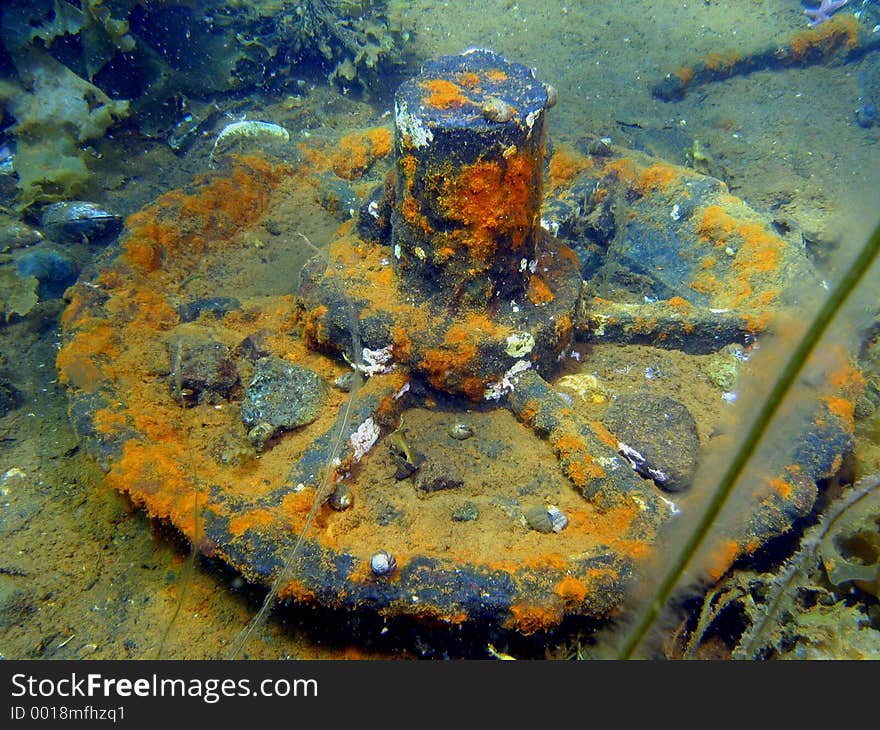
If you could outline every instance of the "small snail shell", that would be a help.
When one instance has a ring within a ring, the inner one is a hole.
[[[397,568],[397,564],[395,559],[392,554],[385,550],[381,550],[373,555],[370,560],[370,568],[374,575],[382,577],[391,575]]]
[[[481,108],[483,116],[486,120],[501,123],[510,121],[514,115],[514,110],[512,106],[498,97],[487,97]]]
[[[548,109],[553,107],[556,105],[558,98],[558,94],[557,89],[553,85],[547,84],[545,88],[547,96],[547,101],[545,107]]]
[[[456,423],[450,427],[447,434],[452,438],[458,440],[465,440],[474,436],[474,430],[468,423]]]
[[[349,487],[345,484],[338,484],[333,492],[330,496],[328,501],[332,509],[339,511],[343,511],[351,507],[353,503],[353,496]]]

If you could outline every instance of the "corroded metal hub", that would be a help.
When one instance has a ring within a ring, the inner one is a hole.
[[[749,341],[779,323],[817,277],[798,242],[783,239],[719,181],[607,144],[589,156],[557,150],[548,163],[549,196],[542,209],[552,236],[541,229],[544,113],[553,95],[528,70],[485,50],[432,61],[397,94],[395,129],[357,130],[340,138],[316,135],[299,145],[296,167],[242,156],[198,184],[168,193],[128,219],[120,243],[101,260],[95,273],[69,290],[58,376],[69,387],[74,424],[111,485],[255,582],[281,585],[278,595],[329,607],[407,615],[449,623],[492,622],[526,634],[557,626],[566,615],[602,617],[615,612],[641,563],[657,553],[660,528],[676,510],[687,513],[694,467],[705,443],[725,432],[721,389],[731,389]],[[745,506],[728,525],[708,574],[718,578],[738,556],[752,553],[812,508],[818,481],[836,471],[852,442],[854,402],[863,383],[843,350],[825,353],[829,370],[814,403],[789,424],[793,447],[771,455],[749,488]],[[375,169],[358,219],[344,223],[325,253],[306,264],[298,297],[289,283],[303,258],[301,236],[287,234],[314,220],[333,221],[322,185],[335,191]],[[343,390],[354,365],[369,377],[353,395]],[[360,334],[362,358],[352,356],[352,330]],[[600,300],[598,281],[613,298]]]

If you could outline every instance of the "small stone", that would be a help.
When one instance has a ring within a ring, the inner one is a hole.
[[[452,514],[452,520],[456,522],[463,522],[476,521],[479,516],[479,511],[476,505],[472,501],[467,501],[460,507],[454,510]]]
[[[701,368],[713,384],[725,392],[733,391],[736,387],[741,359],[731,347],[724,347],[711,355],[701,364]]]
[[[169,389],[173,398],[181,405],[188,406],[204,403],[216,403],[229,398],[233,390],[239,383],[239,372],[228,348],[223,344],[198,335],[174,336],[166,342],[172,370],[169,375]]]
[[[297,428],[315,420],[323,408],[326,389],[325,381],[315,372],[307,368],[289,363],[281,358],[271,356],[257,360],[252,378],[246,390],[241,412],[244,424],[250,428],[262,423],[270,424],[280,430]]]
[[[547,508],[543,505],[536,505],[526,509],[523,514],[527,525],[532,529],[543,534],[548,534],[553,532],[553,522]]]
[[[235,347],[233,353],[236,358],[242,359],[251,362],[255,362],[261,358],[268,356],[269,352],[266,348],[265,344],[266,334],[261,331],[247,336]]]
[[[449,428],[448,435],[455,440],[465,440],[474,436],[474,430],[468,423],[456,423]]]
[[[501,123],[510,121],[513,117],[515,112],[511,105],[498,97],[490,96],[484,102],[481,109],[483,116],[486,120]]]
[[[348,371],[334,379],[334,386],[342,392],[349,393],[352,387],[354,375],[353,371]]]
[[[419,490],[426,493],[455,489],[463,486],[464,480],[456,468],[448,463],[428,462],[421,467],[415,486]]]
[[[643,392],[619,395],[606,412],[603,423],[618,440],[621,446],[620,451],[630,462],[636,472],[645,478],[653,480],[657,486],[667,491],[680,491],[690,485],[697,466],[700,446],[696,424],[692,415],[683,404],[670,397]]]
[[[78,242],[82,240],[105,240],[117,234],[121,229],[123,224],[120,216],[88,201],[61,201],[48,205],[42,212],[41,221],[42,227],[50,237],[60,243]]]
[[[612,150],[609,144],[603,139],[594,139],[589,141],[587,146],[587,150],[590,155],[604,157],[612,155]]]
[[[268,441],[277,433],[278,429],[270,423],[262,422],[257,424],[248,431],[247,435],[247,439],[257,451],[263,451]]]
[[[857,398],[855,402],[854,414],[856,418],[863,419],[871,417],[876,412],[876,406],[867,396],[863,395]]]
[[[551,528],[554,533],[560,533],[568,524],[568,519],[565,513],[560,509],[554,505],[547,506],[547,513],[551,523]]]
[[[546,506],[542,505],[536,505],[526,509],[523,515],[528,526],[535,531],[546,534],[553,533],[560,533],[568,524],[568,519],[564,512],[557,507],[553,505]]]

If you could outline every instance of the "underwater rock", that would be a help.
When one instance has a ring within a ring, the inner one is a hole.
[[[640,475],[647,479],[651,479],[661,488],[668,491],[679,491],[689,487],[698,463],[700,443],[694,418],[683,404],[669,397],[644,393],[622,394],[616,397],[603,418],[604,424],[618,439],[621,452]]]
[[[241,409],[242,422],[250,429],[262,423],[270,424],[275,430],[294,429],[312,422],[317,418],[323,408],[327,387],[322,377],[307,368],[289,363],[278,357],[263,357],[256,362],[254,373],[247,387]]]
[[[474,436],[475,432],[472,426],[467,423],[461,422],[457,422],[448,428],[448,435],[452,438],[461,441],[466,440]]]
[[[318,193],[323,207],[341,221],[351,219],[361,205],[360,200],[350,183],[330,173],[321,176],[318,186]]]
[[[559,508],[553,505],[536,505],[526,509],[523,513],[523,518],[529,528],[536,531],[544,534],[557,533],[561,532],[568,524],[568,518]]]
[[[41,300],[61,297],[66,289],[75,282],[80,270],[75,260],[67,253],[62,251],[47,243],[41,243],[25,251],[16,260],[16,264],[19,274],[24,277],[33,276],[39,281],[38,295]]]
[[[190,406],[199,403],[216,403],[228,399],[233,389],[239,382],[238,370],[228,348],[222,343],[190,335],[174,337],[167,342],[168,353],[172,363],[172,370],[169,380],[169,386],[172,396],[182,405]]]
[[[476,504],[468,499],[462,506],[457,508],[452,512],[451,519],[455,522],[467,522],[476,521],[479,517],[479,510]]]
[[[447,462],[441,463],[430,461],[420,467],[416,482],[416,488],[422,492],[428,494],[440,491],[459,489],[464,485],[465,481],[457,466]]]
[[[733,343],[722,348],[708,357],[706,361],[701,364],[701,369],[713,383],[726,392],[731,392],[736,388],[741,364],[748,357],[740,345]]]

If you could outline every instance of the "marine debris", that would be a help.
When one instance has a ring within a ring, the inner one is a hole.
[[[686,63],[668,74],[652,87],[652,95],[664,101],[678,101],[697,86],[763,70],[773,70],[822,64],[831,66],[851,63],[880,48],[880,34],[873,31],[852,14],[839,14],[808,29],[793,33],[786,39],[765,48],[713,52],[695,61]]]
[[[219,170],[188,188],[168,193],[128,219],[118,246],[89,277],[70,289],[57,368],[70,393],[72,419],[87,448],[107,472],[107,481],[154,516],[171,521],[204,552],[227,562],[251,581],[278,586],[277,598],[452,624],[483,622],[526,634],[551,630],[569,615],[602,618],[616,610],[642,565],[659,549],[659,528],[688,507],[694,451],[705,445],[723,402],[720,386],[707,378],[676,383],[663,373],[734,343],[743,351],[795,315],[804,287],[821,286],[798,241],[784,239],[719,181],[610,144],[590,156],[559,147],[545,160],[546,111],[554,96],[532,71],[484,49],[432,60],[396,91],[393,131],[385,127],[303,138],[295,166],[252,155],[223,157]],[[858,384],[845,353],[833,353],[806,412],[794,421],[797,451],[776,454],[736,522],[726,526],[723,547],[710,569],[715,579],[811,509],[820,479],[834,472],[852,444],[852,410]],[[297,236],[273,235],[280,214],[299,220],[345,218],[325,253],[307,261],[295,296],[290,284],[306,253]],[[578,403],[563,393],[562,375],[598,374]],[[329,193],[347,186],[356,202],[351,217]],[[347,389],[344,374],[368,376],[361,388]],[[253,256],[252,238],[261,239],[260,257]],[[302,385],[292,405],[292,377]],[[250,437],[263,421],[270,429]]]

